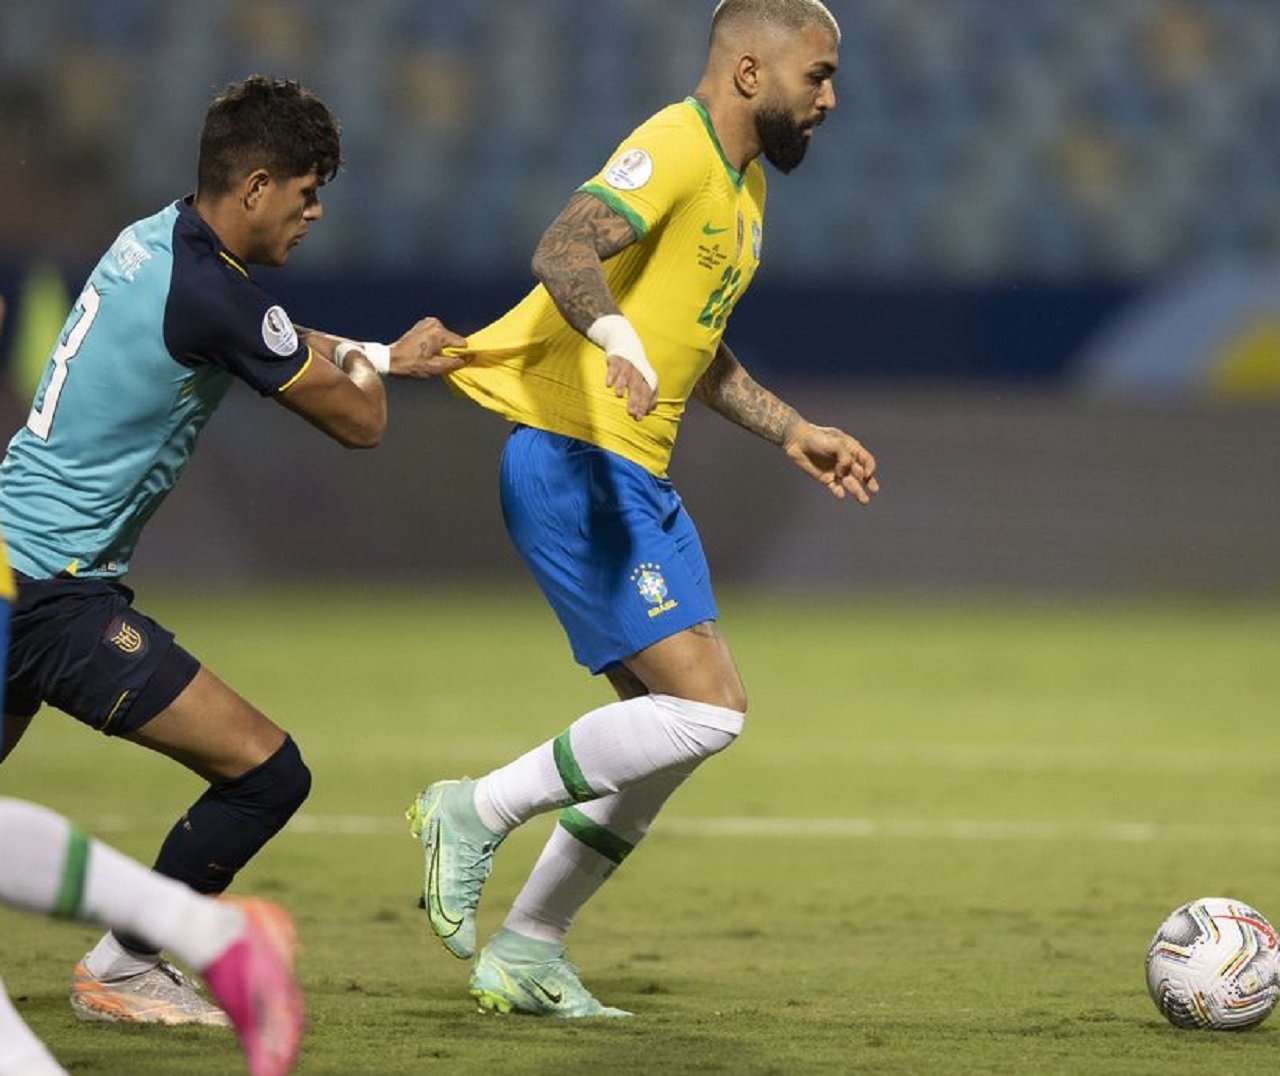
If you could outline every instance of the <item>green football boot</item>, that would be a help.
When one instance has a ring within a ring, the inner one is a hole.
[[[406,811],[412,834],[421,841],[425,854],[425,875],[423,904],[433,931],[452,954],[462,959],[473,957],[476,946],[475,913],[483,886],[491,871],[493,854],[504,837],[485,828],[475,811],[473,799],[474,781],[465,779],[434,783],[416,797]]]
[[[531,941],[503,929],[480,953],[470,980],[469,991],[482,1010],[502,1014],[515,1013],[563,1018],[625,1017],[633,1015],[624,1010],[604,1005],[593,996],[581,982],[576,968],[567,958],[563,948],[552,943]],[[532,959],[516,958],[512,952]]]

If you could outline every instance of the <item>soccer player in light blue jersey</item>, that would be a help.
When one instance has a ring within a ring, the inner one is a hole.
[[[441,352],[464,342],[433,318],[423,319],[393,345],[357,343],[300,327],[250,276],[251,264],[281,265],[322,214],[319,191],[340,166],[339,125],[322,102],[295,82],[254,76],[221,92],[207,110],[200,141],[197,192],[124,229],[89,277],[53,350],[24,427],[12,438],[0,468],[0,505],[17,585],[9,644],[2,759],[11,752],[42,703],[53,705],[100,732],[136,742],[179,761],[210,783],[208,789],[182,816],[161,847],[154,869],[204,894],[221,893],[261,846],[283,827],[308,794],[311,776],[293,739],[176,643],[172,633],[133,607],[133,593],[123,582],[137,538],[183,471],[202,428],[235,378],[274,399],[347,447],[373,447],[386,427],[386,401],[380,373],[423,378],[456,369],[464,360]],[[144,937],[107,934],[75,970],[71,1007],[85,1020],[226,1024],[226,1015],[200,997]]]

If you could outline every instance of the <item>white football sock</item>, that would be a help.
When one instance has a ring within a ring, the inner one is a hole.
[[[233,905],[216,902],[153,872],[101,842],[88,838],[57,813],[24,801],[0,798],[0,862],[6,865],[0,876],[0,899],[13,906],[44,914],[104,924],[126,933],[139,935],[173,952],[196,970],[202,970],[233,943],[244,930],[244,914]],[[117,978],[147,970],[155,961],[140,959],[106,938],[94,950],[89,970],[96,978]]]
[[[0,980],[0,1076],[68,1076],[63,1069],[17,1013]]]
[[[502,926],[526,937],[561,944],[577,913],[641,840],[667,799],[692,771],[691,767],[667,769],[616,793],[564,811]]]
[[[671,767],[695,765],[728,746],[741,731],[745,715],[726,708],[663,695],[648,695],[606,705],[579,718],[566,731],[476,782],[475,805],[482,822],[495,833],[504,834],[536,814],[558,806],[598,799]]]

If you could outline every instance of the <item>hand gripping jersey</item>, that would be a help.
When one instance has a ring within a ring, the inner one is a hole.
[[[508,314],[469,337],[466,352],[475,356],[472,363],[448,377],[454,389],[512,421],[586,441],[628,458],[659,477],[665,475],[686,401],[717,350],[727,318],[757,270],[761,251],[765,177],[757,160],[739,174],[725,158],[704,108],[690,97],[657,113],[624,141],[605,167],[579,189],[600,199],[630,222],[639,240],[603,264],[609,289],[623,314],[634,324],[658,377],[658,401],[653,413],[636,423],[606,383],[602,351],[567,324],[541,284]]]
[[[284,311],[250,279],[244,265],[225,249],[188,202],[179,202],[125,229],[96,266],[68,318],[39,385],[25,426],[12,438],[0,469],[0,509],[13,568],[36,579],[63,573],[99,577],[123,576],[142,528],[176,482],[193,451],[197,436],[236,376],[264,395],[281,391],[299,377],[312,358]]]

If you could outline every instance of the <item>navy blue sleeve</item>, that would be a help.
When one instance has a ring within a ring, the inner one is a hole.
[[[203,243],[185,244],[175,235],[173,272],[164,318],[164,343],[176,360],[185,365],[211,363],[228,371],[263,395],[272,395],[293,382],[311,360],[310,348],[300,340],[286,312],[250,278],[237,261]]]

